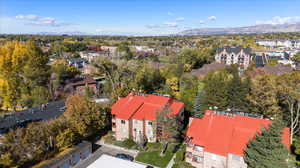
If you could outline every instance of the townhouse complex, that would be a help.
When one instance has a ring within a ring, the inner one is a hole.
[[[243,158],[245,149],[250,139],[254,137],[256,133],[261,131],[261,129],[268,126],[271,122],[271,120],[246,116],[230,113],[218,112],[210,110],[207,110],[203,118],[190,118],[188,130],[186,136],[185,143],[187,144],[185,160],[197,168],[247,168],[247,164],[245,163]],[[290,132],[289,128],[284,128],[282,138],[282,142],[288,149],[290,146]]]
[[[157,113],[165,107],[169,107],[170,109],[169,116],[177,116],[181,120],[183,120],[184,112],[184,104],[169,97],[154,95],[150,95],[130,93],[128,96],[119,99],[112,107],[112,131],[115,132],[115,136],[116,140],[121,141],[126,139],[131,138],[136,142],[142,141],[142,138],[146,138],[148,142],[156,142],[158,133],[155,126],[156,118]]]
[[[242,69],[246,69],[249,67],[251,59],[251,52],[252,52],[250,48],[243,48],[239,46],[226,46],[222,48],[218,48],[216,52],[215,59],[217,63],[220,63],[228,65],[236,64]]]

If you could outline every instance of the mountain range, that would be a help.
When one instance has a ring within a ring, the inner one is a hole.
[[[264,25],[259,25],[243,27],[220,28],[201,28],[185,30],[181,32],[180,32],[176,35],[209,35],[228,34],[252,34],[271,33],[290,32],[300,32],[300,23],[295,23],[293,24],[289,24],[269,25],[266,24]]]

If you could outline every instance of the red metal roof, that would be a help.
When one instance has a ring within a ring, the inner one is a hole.
[[[168,97],[152,95],[136,95],[132,93],[127,96],[123,98],[120,98],[112,107],[112,114],[113,114],[118,118],[124,119],[127,120],[131,118],[139,120],[149,120],[154,121],[156,118],[156,112],[161,109],[167,105],[170,105],[171,111],[170,115],[175,115],[179,114],[184,105],[182,102],[175,101],[174,99]]]
[[[216,154],[226,156],[230,153],[236,155],[243,156],[246,146],[250,139],[254,137],[257,132],[260,132],[263,127],[267,127],[271,122],[270,120],[255,118],[244,116],[237,115],[235,116],[228,116],[224,115],[216,114],[212,111],[208,110],[202,119],[194,118],[193,119],[188,129],[187,136],[192,138],[192,143],[204,147],[205,151]],[[283,133],[283,142],[289,149],[290,145],[289,140],[290,136],[290,132],[289,128],[284,128]]]

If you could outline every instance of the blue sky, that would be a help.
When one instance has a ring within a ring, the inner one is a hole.
[[[8,0],[0,0],[0,33],[26,33],[49,32],[70,32],[77,31],[92,34],[106,35],[115,34],[132,34],[145,35],[166,34],[173,33],[192,28],[223,27],[231,27],[248,26],[258,24],[278,24],[300,22],[300,0],[106,0]]]

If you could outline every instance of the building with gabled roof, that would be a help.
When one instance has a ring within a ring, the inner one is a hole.
[[[244,48],[240,46],[226,46],[222,48],[218,48],[216,52],[215,59],[217,63],[222,63],[228,65],[236,64],[242,69],[246,69],[249,67],[251,59],[251,52],[252,52],[251,48]]]
[[[131,93],[127,96],[119,99],[112,107],[112,131],[114,131],[116,139],[120,141],[127,139],[131,137],[137,142],[141,140],[141,138],[147,138],[148,142],[156,142],[156,135],[154,135],[155,132],[153,126],[156,120],[156,116],[157,112],[167,106],[171,109],[170,116],[178,116],[182,121],[183,119],[184,103],[177,101],[172,98],[164,96],[140,94]]]
[[[245,149],[249,141],[254,137],[256,133],[261,131],[261,129],[267,127],[272,122],[270,120],[231,113],[218,113],[215,111],[207,110],[203,118],[190,118],[190,120],[185,142],[187,144],[186,153],[186,161],[198,168],[219,168],[223,167],[238,168],[248,168],[243,158]],[[282,142],[288,149],[290,146],[290,132],[289,128],[284,128]]]

